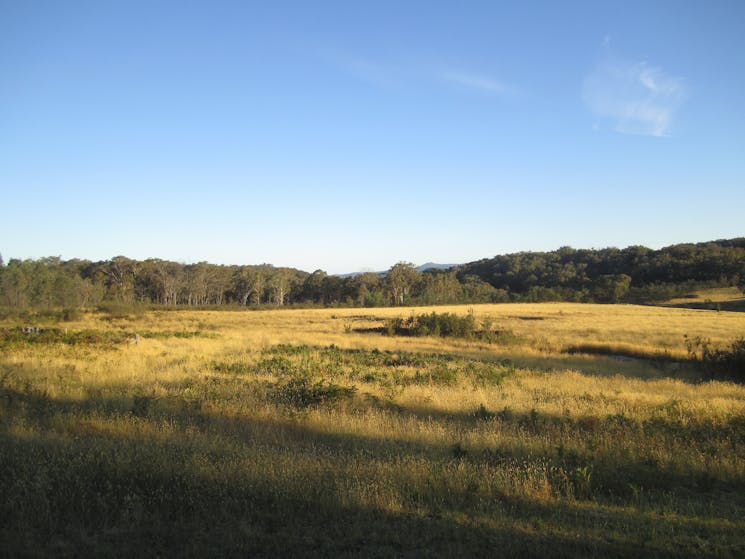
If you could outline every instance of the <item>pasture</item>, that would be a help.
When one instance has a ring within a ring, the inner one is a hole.
[[[84,312],[63,323],[41,317],[5,318],[0,328],[0,556],[71,556],[446,557],[742,557],[745,553],[745,386],[711,375],[691,360],[685,339],[699,336],[723,346],[745,335],[745,313],[684,308],[548,303],[376,309]],[[495,332],[492,339],[387,335],[388,320],[435,312],[472,315],[477,327]]]

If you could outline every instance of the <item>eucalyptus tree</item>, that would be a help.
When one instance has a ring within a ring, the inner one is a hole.
[[[385,282],[393,305],[401,305],[405,304],[413,289],[421,279],[421,274],[412,263],[406,262],[399,262],[392,267],[386,275]]]
[[[200,262],[195,264],[185,265],[182,272],[183,276],[182,288],[183,292],[182,301],[189,305],[204,305],[208,303],[209,291],[213,265],[204,262]]]
[[[463,292],[463,287],[456,277],[455,272],[427,271],[422,274],[422,279],[421,302],[425,304],[441,304],[456,303],[461,300]]]
[[[270,278],[269,283],[271,291],[271,298],[273,303],[278,306],[284,305],[287,301],[287,297],[292,287],[292,271],[287,268],[275,268]]]
[[[9,263],[4,267],[0,276],[0,304],[11,307],[20,308],[26,307],[29,303],[28,290],[30,279],[30,272],[21,260],[14,259],[10,259]]]
[[[249,299],[254,292],[255,286],[255,274],[249,266],[238,266],[233,270],[230,281],[230,289],[234,300],[242,306],[248,306]]]
[[[117,256],[108,261],[101,263],[97,271],[106,290],[106,298],[112,300],[124,302],[133,302],[135,299],[135,285],[141,264],[140,262],[121,256]]]
[[[267,287],[274,270],[273,266],[266,264],[262,264],[257,266],[253,266],[251,270],[251,275],[253,286],[253,293],[252,291],[253,303],[256,305],[260,305],[268,299],[267,292]]]
[[[178,303],[178,295],[182,288],[184,279],[182,267],[178,263],[157,259],[148,259],[142,262],[148,276],[148,282],[150,289],[152,302],[167,305],[174,305]]]
[[[230,266],[218,265],[209,265],[207,272],[207,303],[214,305],[221,305],[229,301],[226,296],[230,289],[232,272]]]
[[[299,285],[297,292],[298,299],[310,303],[324,304],[329,302],[326,286],[328,275],[324,270],[317,269],[307,277],[301,285]]]
[[[360,306],[376,306],[384,304],[384,296],[382,293],[382,280],[379,274],[374,272],[364,272],[349,279],[348,283],[356,304]]]

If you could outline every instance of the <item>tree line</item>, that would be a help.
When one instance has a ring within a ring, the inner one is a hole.
[[[329,275],[320,269],[310,273],[295,269],[267,264],[239,266],[216,265],[205,262],[186,264],[157,259],[136,260],[118,256],[107,261],[66,260],[56,257],[33,259],[12,259],[5,265],[0,265],[0,306],[14,308],[61,308],[93,307],[108,302],[170,306],[281,306],[285,305],[348,306],[380,306],[425,301],[436,303],[471,301],[491,301],[489,294],[493,290],[488,284],[470,279],[463,284],[457,280],[454,273],[435,276],[422,274],[410,263],[395,264],[386,275],[370,272],[348,277]]]
[[[216,265],[205,262],[186,264],[159,259],[135,260],[120,256],[105,261],[63,260],[59,257],[32,259],[12,259],[6,264],[0,259],[0,306],[15,308],[68,308],[93,307],[108,302],[170,306],[261,306],[268,305],[357,306],[416,305],[521,301],[650,302],[667,299],[699,287],[745,285],[745,238],[704,243],[675,245],[658,250],[637,246],[624,249],[578,250],[567,247],[551,252],[524,252],[498,256],[443,270],[420,271],[411,263],[399,262],[384,273],[369,272],[346,277],[330,275],[322,270],[311,272],[267,264],[237,266]]]
[[[532,300],[560,300],[606,302],[655,302],[682,295],[693,289],[703,287],[745,286],[745,237],[701,243],[678,244],[656,250],[641,246],[634,246],[623,249],[581,250],[566,247],[550,252],[524,252],[499,256],[467,264],[457,269],[458,278],[475,275],[511,297]]]

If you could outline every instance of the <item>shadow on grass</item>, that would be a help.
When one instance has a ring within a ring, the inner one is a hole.
[[[278,412],[277,418],[233,417],[205,410],[193,402],[185,402],[96,397],[81,401],[56,400],[42,393],[5,389],[0,394],[0,528],[0,555],[108,556],[113,557],[147,556],[424,557],[485,556],[524,557],[715,557],[727,550],[733,557],[745,550],[741,521],[678,515],[670,518],[636,509],[562,500],[544,502],[507,492],[479,490],[477,486],[453,484],[446,478],[457,472],[470,476],[468,466],[503,468],[527,456],[519,449],[504,448],[454,455],[449,446],[382,437],[324,432]],[[430,480],[418,480],[416,472],[399,471],[398,501],[384,506],[355,502],[348,486],[374,484],[374,491],[386,492],[385,479],[365,477],[377,467],[389,471],[424,462]],[[441,421],[503,421],[536,432],[558,418],[533,414],[497,418],[444,415],[428,409],[398,411]],[[686,477],[648,464],[663,486],[648,485],[648,491],[697,490]],[[406,493],[406,483],[428,492],[425,496]],[[732,500],[739,513],[744,509],[741,497]],[[111,428],[111,422],[126,425],[120,432]],[[630,460],[626,473],[641,466]],[[641,471],[639,482],[645,481],[651,472]]]
[[[312,498],[260,478],[222,481],[208,476],[178,472],[123,468],[116,460],[100,460],[96,463],[75,461],[79,450],[50,442],[40,445],[26,440],[2,438],[10,456],[28,457],[43,454],[45,479],[38,483],[36,493],[25,495],[27,506],[39,507],[32,512],[7,507],[0,531],[2,550],[9,556],[32,555],[118,557],[146,556],[175,557],[233,556],[276,557],[681,557],[679,553],[662,549],[653,531],[690,530],[690,523],[653,522],[651,530],[645,520],[624,512],[594,512],[588,515],[580,509],[565,506],[551,507],[516,499],[503,501],[500,513],[491,518],[438,509],[425,514],[404,511],[396,512],[342,504],[329,497]],[[703,538],[732,537],[727,529],[696,530]],[[132,441],[111,441],[127,453]],[[598,521],[604,526],[618,524],[620,531],[598,529]],[[26,513],[19,524],[13,520],[16,513]],[[5,459],[2,466],[20,466]],[[309,483],[324,483],[321,479],[308,479]],[[716,556],[704,551],[696,557]],[[155,449],[172,454],[174,449]]]
[[[724,311],[731,312],[745,312],[745,298],[741,298],[732,300],[717,302],[708,301],[698,302],[688,302],[660,305],[662,306],[674,308],[682,308],[698,310]]]
[[[647,380],[651,379],[670,378],[693,384],[712,379],[711,375],[703,373],[691,360],[673,356],[669,353],[655,349],[634,348],[616,344],[592,343],[571,345],[561,349],[561,356],[546,354],[541,355],[533,353],[527,358],[515,351],[515,344],[514,339],[508,343],[488,343],[477,339],[464,340],[475,345],[482,355],[477,360],[488,362],[489,358],[483,356],[492,352],[501,356],[508,355],[515,366],[549,372],[559,369],[571,368],[587,375],[604,377],[616,375]],[[386,327],[376,326],[374,327],[351,327],[350,332],[362,335],[385,335]],[[462,352],[449,346],[447,355],[457,355],[462,358],[469,358],[472,354],[472,346]],[[348,353],[361,351],[339,349],[339,351]],[[597,358],[606,360],[600,365]]]

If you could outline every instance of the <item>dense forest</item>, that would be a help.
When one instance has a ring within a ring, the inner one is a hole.
[[[697,287],[742,286],[745,282],[745,237],[697,244],[679,244],[657,250],[635,245],[624,249],[610,248],[599,250],[577,250],[567,247],[551,252],[526,252],[500,256],[467,264],[457,268],[458,278],[464,278],[473,275],[511,296],[533,300],[565,300],[607,302],[650,302],[668,299]]]
[[[524,252],[498,256],[443,270],[432,269],[421,272],[410,263],[400,262],[384,273],[369,272],[345,277],[330,275],[319,269],[312,273],[267,264],[239,266],[214,265],[205,262],[185,264],[157,259],[139,261],[120,256],[105,261],[65,260],[55,257],[0,262],[0,306],[8,308],[67,308],[94,307],[108,302],[171,306],[261,306],[265,305],[364,306],[532,301],[633,302],[642,303],[664,300],[700,287],[739,286],[745,289],[745,238],[694,244],[680,244],[657,250],[636,246],[623,249],[581,250],[564,247],[552,252]]]

